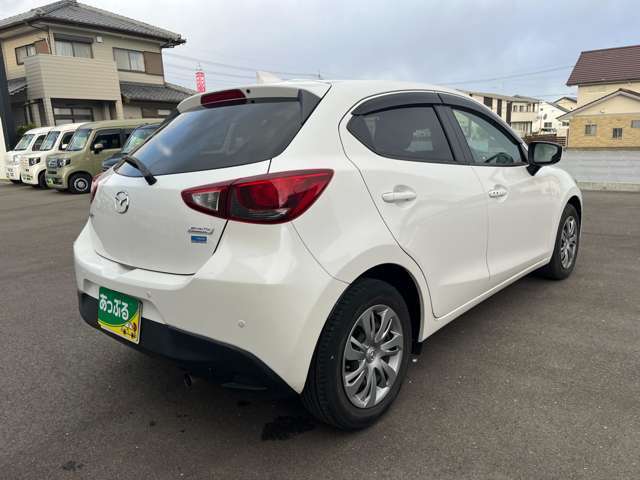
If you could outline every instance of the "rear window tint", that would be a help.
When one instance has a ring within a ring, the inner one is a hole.
[[[349,123],[347,128],[360,142],[379,155],[395,159],[430,162],[453,162],[453,157],[446,138],[435,113],[431,107],[415,106],[404,106],[376,112],[365,115],[355,115]]]
[[[305,119],[303,112],[310,112],[309,105],[302,105],[302,102],[315,102],[314,108],[320,99],[314,96],[299,96],[299,99],[265,100],[248,103],[201,109],[180,114],[163,127],[145,144],[140,147],[134,154],[155,175],[173,174],[222,168],[254,163],[270,159],[278,155],[288,146],[300,129]],[[118,168],[118,173],[130,176],[140,176],[140,172],[130,165],[125,163]]]

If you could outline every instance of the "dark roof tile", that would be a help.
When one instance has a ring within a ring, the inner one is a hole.
[[[133,19],[91,6],[80,3],[75,0],[63,0],[32,9],[27,12],[0,20],[0,29],[5,29],[29,21],[50,21],[78,25],[83,25],[129,33],[135,35],[154,38],[165,41],[171,44],[180,44],[186,42],[179,34]]]
[[[567,82],[567,86],[598,83],[609,83],[624,82],[634,80],[640,80],[640,45],[631,46],[588,51],[582,52]]]

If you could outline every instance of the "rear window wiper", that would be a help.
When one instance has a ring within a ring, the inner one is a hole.
[[[122,161],[129,164],[140,171],[145,179],[149,185],[156,184],[157,180],[144,164],[139,160],[133,156],[129,155],[125,155],[122,157]]]

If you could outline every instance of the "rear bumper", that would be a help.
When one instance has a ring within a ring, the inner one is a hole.
[[[291,224],[261,226],[257,233],[254,225],[229,222],[217,250],[195,275],[179,275],[132,268],[104,258],[95,253],[91,231],[92,227],[89,221],[74,244],[76,280],[78,291],[93,300],[84,300],[94,304],[101,286],[130,295],[142,301],[143,320],[141,349],[161,354],[182,363],[189,359],[189,348],[175,345],[174,339],[183,339],[182,334],[238,351],[255,359],[296,392],[302,392],[317,340],[330,312],[347,285],[328,275],[308,252]],[[161,347],[146,346],[149,329],[164,330]],[[244,365],[234,354],[228,367],[235,375],[235,362]],[[90,311],[85,318],[94,325],[97,315]],[[215,359],[211,360],[213,370],[224,363]],[[166,351],[167,341],[173,347]]]
[[[151,355],[155,355],[170,359],[193,374],[208,378],[229,387],[256,389],[265,389],[283,394],[295,393],[283,380],[261,361],[250,353],[226,344],[206,339],[148,319],[143,317],[141,327],[139,344],[135,344],[102,330],[97,322],[98,304],[96,299],[84,293],[78,293],[80,315],[86,323],[109,336],[134,349]]]

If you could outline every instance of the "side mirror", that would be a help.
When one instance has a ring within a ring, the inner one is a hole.
[[[104,148],[104,145],[101,143],[96,143],[95,145],[94,143],[93,150],[95,154],[97,154],[101,152]]]
[[[66,150],[66,149],[68,145],[69,144],[61,144],[60,146],[60,150]]]
[[[544,166],[554,164],[560,161],[562,154],[562,147],[558,144],[550,142],[539,141],[535,141],[528,144],[528,164],[529,162],[528,171],[534,176],[540,168]]]

